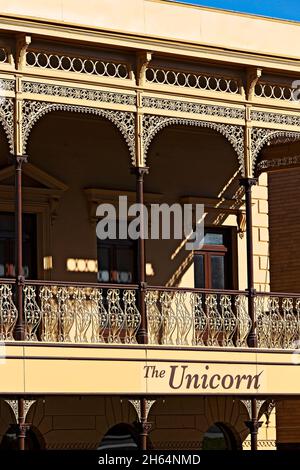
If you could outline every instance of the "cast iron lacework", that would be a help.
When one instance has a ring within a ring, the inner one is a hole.
[[[109,92],[108,91],[74,87],[58,85],[46,83],[41,83],[28,81],[24,81],[22,84],[22,91],[25,93],[31,93],[36,94],[57,96],[59,97],[85,100],[97,102],[111,103],[125,105],[136,105],[136,97],[133,95],[123,93]]]
[[[255,96],[263,98],[280,100],[287,101],[294,101],[294,93],[296,88],[286,84],[276,84],[268,82],[260,81],[255,85]]]
[[[265,145],[270,143],[274,144],[285,143],[300,140],[300,132],[286,131],[253,127],[252,130],[251,146],[252,158],[253,170],[255,169],[256,161],[258,157],[260,151]]]
[[[15,89],[15,80],[7,79],[0,78],[0,94],[4,91],[14,91]]]
[[[139,421],[141,422],[141,403],[139,399],[135,399],[133,400],[129,400],[129,401],[133,406],[138,416]],[[157,400],[152,400],[146,399],[146,421],[148,418],[149,414],[152,407],[156,401]]]
[[[237,154],[239,163],[242,170],[242,174],[244,174],[244,130],[242,126],[204,121],[193,119],[186,119],[151,115],[145,114],[143,117],[143,134],[144,154],[145,164],[146,162],[146,157],[150,144],[157,133],[165,127],[173,125],[183,125],[203,127],[210,128],[219,132],[230,142]]]
[[[0,63],[6,63],[10,62],[8,60],[8,52],[6,48],[2,47],[0,49]]]
[[[297,155],[289,157],[285,157],[269,160],[263,160],[257,164],[257,170],[260,172],[267,171],[269,167],[270,168],[278,167],[282,167],[286,166],[286,167],[294,165],[299,165],[300,163],[300,155]]]
[[[3,126],[6,135],[8,140],[10,151],[12,153],[14,153],[14,100],[11,98],[5,98],[1,99],[0,112],[0,121]]]
[[[94,58],[62,55],[36,51],[28,51],[26,54],[26,65],[29,67],[35,67],[57,71],[80,73],[90,75],[94,75],[102,77],[125,79],[129,79],[129,70],[127,64],[101,60]]]
[[[23,153],[26,154],[26,147],[30,132],[36,122],[43,116],[52,111],[67,111],[90,114],[101,116],[106,118],[116,125],[118,129],[119,129],[128,145],[132,160],[132,164],[135,165],[135,117],[134,113],[125,111],[107,110],[85,106],[69,105],[56,103],[52,103],[36,101],[24,100],[23,105],[23,118],[22,125],[23,147]]]
[[[41,341],[52,342],[99,343],[118,343],[133,344],[137,343],[137,333],[141,321],[141,317],[136,305],[136,292],[131,289],[109,289],[105,290],[93,288],[82,288],[58,286],[32,286],[26,285],[23,290],[24,294],[24,312],[26,341],[38,341],[38,328]]]
[[[145,298],[147,317],[149,344],[188,345],[198,346],[247,347],[247,337],[251,328],[251,320],[247,312],[245,295],[224,295],[206,294],[182,291],[177,292],[165,290],[160,292],[156,290],[147,289]]]
[[[18,423],[19,419],[18,404],[18,400],[5,400],[5,401],[10,407],[15,417],[16,422]],[[27,415],[31,407],[35,402],[36,404],[36,400],[31,400],[25,399],[24,402],[24,420],[26,420]]]
[[[194,72],[187,73],[182,71],[170,70],[159,68],[147,68],[146,73],[146,78],[147,82],[162,85],[168,85],[196,89],[220,92],[235,94],[239,94],[241,89],[240,83],[237,79],[228,77],[218,76],[211,76],[207,74]]]
[[[230,118],[235,119],[245,119],[245,111],[241,108],[237,108],[214,105],[170,99],[158,98],[154,97],[144,96],[142,102],[143,107],[149,108],[169,110],[171,111],[186,112],[193,114],[197,114]]]
[[[258,121],[266,123],[282,124],[286,125],[295,126],[300,126],[300,116],[298,115],[292,115],[276,113],[261,111],[251,111],[251,117],[252,121]]]
[[[263,294],[255,298],[255,307],[257,322],[257,329],[258,347],[262,348],[283,349],[290,349],[294,350],[299,349],[300,327],[300,298],[290,297],[278,297]]]
[[[263,415],[265,414],[266,415],[267,423],[269,423],[270,416],[275,407],[275,403],[274,400],[269,399],[265,400],[261,400],[257,399],[256,401],[257,407],[257,414],[259,418]],[[247,410],[250,420],[251,418],[251,401],[250,399],[246,399],[244,400],[240,400]]]
[[[14,328],[16,324],[18,316],[18,312],[16,307],[13,302],[12,286],[4,284],[0,286],[0,340],[5,341],[14,340],[13,335]]]

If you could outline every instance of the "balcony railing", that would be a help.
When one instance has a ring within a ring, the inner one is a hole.
[[[149,288],[145,297],[147,316],[149,343],[154,344],[169,344],[198,346],[247,347],[247,337],[251,327],[251,321],[247,311],[247,300],[245,292],[233,291],[217,291],[190,289],[165,288]]]
[[[23,312],[25,331],[25,341],[35,341],[51,343],[138,344],[138,333],[141,322],[141,314],[138,308],[138,296],[139,290],[137,285],[106,284],[94,284],[46,281],[26,281],[23,290]],[[145,287],[144,298],[148,332],[148,344],[202,347],[247,348],[247,340],[252,324],[248,309],[248,291],[235,291],[154,287]],[[281,349],[298,349],[300,344],[300,294],[266,293],[257,292],[254,299],[258,348]],[[0,280],[0,341],[14,341],[14,330],[17,324],[18,312],[15,302],[15,282],[11,280]]]

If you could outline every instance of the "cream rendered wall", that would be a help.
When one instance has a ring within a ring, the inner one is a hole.
[[[210,45],[221,47],[225,50],[229,48],[272,55],[299,58],[299,40],[300,24],[284,21],[266,19],[249,15],[191,6],[175,4],[171,2],[160,0],[88,0],[84,2],[78,0],[27,0],[0,0],[0,13],[8,15],[20,15],[26,17],[41,18],[67,24],[70,23],[111,30],[117,30],[130,33],[154,36]]]
[[[253,199],[252,203],[253,219],[253,241],[254,263],[254,274],[255,288],[259,291],[266,292],[270,290],[270,278],[269,255],[269,227],[268,204],[268,186],[267,173],[263,173],[259,178],[258,185],[253,187]]]
[[[253,226],[253,242],[254,264],[254,286],[256,290],[264,292],[270,291],[270,277],[269,254],[269,228],[267,174],[265,173],[259,177],[258,184],[252,188],[252,204]],[[247,288],[247,258],[246,233],[237,236],[237,247],[238,279],[238,287],[241,291]],[[194,287],[194,267],[193,262],[182,277],[179,284],[180,287]],[[236,215],[230,215],[223,221],[223,226],[237,227]]]

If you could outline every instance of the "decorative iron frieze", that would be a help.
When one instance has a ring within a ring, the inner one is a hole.
[[[265,123],[282,124],[292,126],[300,126],[300,118],[299,114],[294,114],[296,115],[278,113],[263,111],[252,110],[251,113],[251,120]]]
[[[3,91],[15,91],[15,80],[10,79],[6,79],[2,78],[0,80],[0,96]]]
[[[300,140],[300,132],[288,131],[254,127],[251,133],[251,144],[252,160],[253,170],[254,170],[259,153],[264,146],[271,143],[274,144],[285,143]]]
[[[161,68],[146,68],[146,82],[162,85],[175,86],[183,88],[197,89],[209,91],[236,94],[241,94],[241,84],[239,80],[233,77],[228,77],[196,72],[185,72],[181,70],[176,70]]]
[[[127,94],[126,93],[110,92],[103,90],[99,90],[59,85],[53,84],[28,81],[22,81],[22,92],[43,95],[57,96],[63,98],[69,98],[79,100],[84,100],[96,102],[117,104],[124,105],[136,105],[136,99],[135,95]]]
[[[185,112],[193,114],[197,114],[207,116],[212,116],[223,117],[233,119],[245,119],[245,110],[241,108],[228,107],[224,106],[205,104],[195,102],[191,102],[180,100],[159,98],[147,96],[142,97],[142,106],[146,108],[150,108],[181,112]]]
[[[243,400],[241,400],[241,402],[245,407],[247,411],[249,417],[251,417],[251,400],[247,399]]]
[[[264,171],[268,171],[271,168],[277,168],[295,166],[299,166],[300,164],[300,155],[296,155],[294,156],[286,157],[271,159],[273,160],[263,160],[257,164],[257,170],[259,173]]]
[[[134,407],[138,417],[139,422],[143,421],[142,420],[141,413],[141,400],[139,399],[132,399],[134,400],[129,400],[129,401],[133,406]],[[156,400],[153,400],[145,399],[146,401],[146,417],[145,415],[146,421],[147,421],[150,411]]]
[[[11,98],[2,98],[0,104],[0,121],[3,127],[8,140],[9,147],[12,154],[14,153],[14,100]]]
[[[279,100],[286,101],[294,101],[294,94],[296,90],[294,87],[286,84],[270,83],[272,82],[262,81],[260,80],[255,87],[255,96],[262,98]]]
[[[244,130],[243,126],[205,121],[194,119],[188,119],[169,117],[145,114],[143,117],[143,134],[144,156],[144,164],[146,164],[146,158],[147,152],[152,141],[156,134],[165,127],[173,125],[181,125],[194,126],[208,128],[215,130],[220,133],[230,142],[237,154],[239,163],[244,175]]]
[[[135,165],[135,116],[132,112],[113,110],[108,110],[85,106],[69,105],[57,103],[53,103],[38,101],[24,100],[23,105],[22,138],[23,136],[23,152],[25,153],[27,143],[31,130],[37,121],[43,116],[52,111],[65,111],[90,114],[97,115],[106,118],[112,122],[120,131],[128,145],[132,160],[132,164]]]
[[[44,51],[34,50],[26,51],[26,66],[34,68],[34,67],[56,71],[86,74],[86,75],[122,79],[128,79],[130,75],[129,65],[124,62],[106,61],[108,60],[86,56],[84,57],[71,55],[63,53],[55,53],[55,54]]]
[[[14,399],[13,400],[9,399],[4,401],[10,406],[10,407],[15,417],[15,419],[18,424],[19,421],[18,399]],[[26,421],[26,418],[29,411],[31,407],[35,402],[36,404],[36,400],[34,400],[24,399],[24,421]]]

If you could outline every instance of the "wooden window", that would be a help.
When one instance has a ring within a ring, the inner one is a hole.
[[[137,272],[136,261],[137,257],[136,252],[136,242],[133,240],[101,240],[97,239],[97,246],[98,270],[98,281],[105,283],[114,283],[129,284],[136,283],[137,279]]]
[[[233,252],[232,234],[231,229],[220,229],[206,228],[205,233],[204,244],[202,249],[194,253],[195,287],[199,288],[216,289],[231,289],[235,288],[235,269],[234,262],[236,253]]]
[[[15,277],[15,247],[16,243],[15,232],[15,214],[7,212],[0,212],[0,277],[5,278]],[[23,275],[27,278],[35,279],[37,275],[37,239],[36,216],[35,214],[23,214]]]

